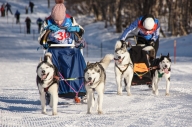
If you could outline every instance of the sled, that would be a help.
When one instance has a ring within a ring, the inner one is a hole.
[[[134,38],[136,43],[136,45],[131,45],[129,51],[131,59],[133,63],[133,69],[134,73],[131,85],[133,86],[138,85],[148,85],[150,88],[152,84],[151,70],[150,63],[151,65],[149,58],[150,54],[149,56],[149,51],[144,50],[144,49],[147,45],[142,42],[137,41],[137,37],[139,37],[143,38],[142,36],[136,35],[134,36],[130,36],[126,39],[130,38]],[[126,85],[125,79],[124,82]]]
[[[86,64],[83,55],[83,49],[81,48],[76,48],[76,45],[74,40],[73,39],[73,43],[67,44],[59,44],[51,43],[48,41],[48,37],[51,32],[49,29],[45,34],[43,40],[43,44],[47,43],[49,46],[49,48],[43,53],[48,52],[50,52],[52,55],[52,61],[53,63],[56,67],[58,71],[59,81],[58,95],[60,98],[75,99],[75,102],[78,103],[80,102],[80,98],[81,100],[86,94],[86,90],[84,84],[84,69],[86,68]],[[69,37],[77,39],[82,39],[75,33],[70,33]],[[63,27],[61,29],[65,30],[67,28]]]

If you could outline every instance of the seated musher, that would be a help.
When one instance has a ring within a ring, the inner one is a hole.
[[[64,5],[65,4],[59,3],[61,4],[56,4],[53,8],[51,14],[44,22],[41,28],[40,36],[39,36],[38,40],[41,45],[46,49],[48,48],[50,43],[56,43],[62,44],[66,43],[68,43],[63,41],[67,40],[69,45],[70,44],[73,43],[70,41],[73,41],[65,38],[68,36],[62,34],[61,30],[62,31],[70,33],[72,32],[76,32],[81,38],[84,33],[84,29],[78,24],[77,23],[74,18],[67,14],[66,13],[66,9]],[[52,34],[50,34],[48,42],[50,42],[49,43],[43,44],[43,37],[45,34],[47,30],[51,30],[54,35]],[[60,27],[66,27],[66,30],[60,29]],[[84,43],[80,45],[80,46],[84,46]]]
[[[158,19],[154,18],[153,15],[148,14],[143,16],[142,16],[138,18],[125,29],[123,33],[120,37],[121,42],[124,42],[128,36],[131,36],[138,35],[142,37],[137,37],[137,45],[144,44],[147,46],[150,45],[154,47],[155,51],[155,54],[154,51],[150,51],[149,54],[151,58],[149,59],[153,59],[156,58],[156,54],[158,50],[159,46],[159,39],[160,25]]]
[[[85,47],[85,42],[82,36],[84,33],[84,29],[78,24],[77,23],[74,18],[66,14],[66,9],[64,4],[63,3],[59,3],[54,6],[51,13],[51,16],[46,19],[43,24],[41,30],[40,35],[38,39],[40,45],[42,45],[46,50],[52,54],[52,61],[55,66],[56,66],[60,73],[60,78],[65,79],[59,82],[59,95],[63,97],[69,98],[73,98],[77,96],[83,96],[86,94],[84,85],[82,85],[84,80],[82,76],[84,75],[84,70],[86,66],[86,64],[83,56],[80,50],[80,49]],[[50,47],[50,44],[74,44],[75,41],[75,47],[71,46],[67,47]],[[51,31],[48,35],[47,39],[45,41],[44,38],[45,34],[46,36],[47,31]],[[70,79],[66,81],[66,79],[68,79]]]

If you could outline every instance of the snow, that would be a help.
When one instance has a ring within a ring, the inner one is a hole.
[[[23,33],[25,24],[24,21],[27,15],[25,13],[24,6],[28,5],[27,1],[23,0],[8,0],[12,6],[13,14],[19,7],[21,14],[21,26],[15,23],[14,16],[9,14],[8,19],[0,17],[0,126],[5,127],[148,127],[192,127],[191,117],[192,119],[192,79],[191,81],[192,69],[191,63],[192,61],[192,44],[191,42],[192,38],[191,34],[186,36],[176,37],[161,38],[158,56],[162,53],[164,56],[169,52],[173,62],[172,65],[172,72],[171,81],[170,96],[165,96],[165,80],[160,81],[159,88],[159,95],[157,96],[153,95],[151,89],[146,85],[132,86],[131,88],[132,96],[127,96],[125,91],[122,96],[116,95],[117,91],[114,70],[114,61],[112,61],[106,71],[107,75],[103,106],[104,114],[100,115],[97,114],[96,110],[91,114],[86,114],[87,110],[87,104],[74,104],[72,100],[59,98],[58,111],[58,116],[51,116],[51,108],[48,107],[47,115],[41,114],[41,108],[38,91],[35,80],[36,76],[36,68],[39,61],[39,57],[43,56],[43,51],[40,47],[38,51],[37,49],[39,45],[37,41],[37,26],[35,23],[38,17],[42,17],[43,18],[49,15],[50,11],[47,7],[46,2],[33,0],[36,6],[33,14],[28,14],[32,20],[32,31],[35,30],[36,34],[32,34],[28,35]],[[84,37],[88,43],[88,52],[86,47],[84,50],[84,56],[86,61],[95,62],[100,60],[107,53],[113,53],[114,45],[120,34],[115,33],[114,27],[104,28],[104,22],[99,22],[93,23],[91,16],[76,16],[77,21],[79,24],[83,24],[86,32]],[[174,63],[174,39],[177,43],[176,61]],[[101,42],[103,46],[103,50],[100,50]],[[53,1],[50,5],[53,6]],[[5,2],[1,0],[0,3]]]

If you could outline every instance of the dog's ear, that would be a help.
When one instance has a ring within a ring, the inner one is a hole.
[[[160,59],[162,56],[162,52],[160,55]]]
[[[88,60],[87,65],[89,65],[90,64]]]
[[[46,61],[52,65],[53,65],[53,64],[51,59],[48,55]]]
[[[169,52],[167,56],[169,59]]]
[[[40,62],[42,62],[42,57],[40,57]]]

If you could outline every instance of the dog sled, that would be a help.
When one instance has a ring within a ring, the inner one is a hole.
[[[59,85],[58,90],[58,95],[60,98],[75,99],[75,103],[79,103],[86,94],[86,90],[84,84],[84,69],[86,68],[86,64],[83,55],[83,49],[78,47],[81,43],[82,42],[76,43],[74,40],[82,40],[82,38],[76,33],[71,33],[67,32],[65,27],[62,27],[62,33],[66,39],[66,41],[70,41],[68,40],[72,38],[75,39],[70,43],[60,44],[51,43],[48,39],[49,34],[52,34],[50,30],[46,31],[46,32],[43,39],[43,44],[48,44],[49,48],[43,52],[50,52],[52,55],[52,61],[53,63],[56,67],[58,71],[58,81]]]
[[[133,86],[136,85],[148,85],[150,88],[152,84],[151,69],[152,71],[150,57],[154,57],[155,59],[155,49],[151,46],[146,45],[143,41],[145,41],[143,37],[138,35],[134,35],[136,36],[131,36],[127,38],[134,38],[136,45],[131,45],[130,43],[130,47],[129,51],[131,59],[133,63],[133,69],[134,73],[131,85]],[[142,38],[142,42],[141,40],[137,40],[138,37]],[[126,85],[125,79],[124,82]]]

